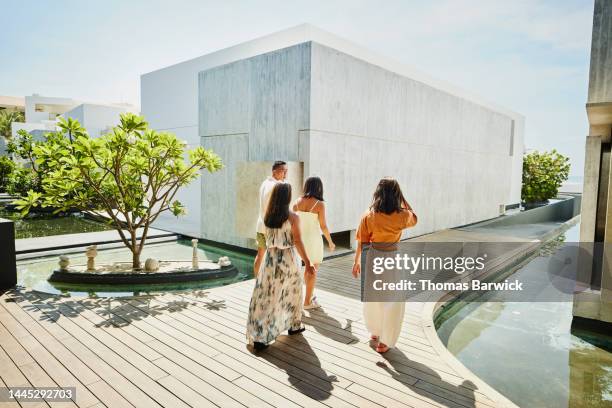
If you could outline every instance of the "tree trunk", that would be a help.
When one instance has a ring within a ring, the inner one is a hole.
[[[131,239],[131,249],[133,256],[132,261],[133,265],[132,266],[133,270],[139,270],[141,269],[140,258],[140,248],[137,242],[136,235],[136,231],[134,230],[130,231]]]
[[[140,257],[140,253],[138,249],[139,248],[134,248],[133,251],[133,270],[140,270],[141,268]]]

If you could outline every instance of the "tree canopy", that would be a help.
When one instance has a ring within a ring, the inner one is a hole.
[[[200,146],[186,152],[186,144],[171,133],[151,130],[143,117],[131,113],[121,114],[120,123],[108,133],[98,138],[91,138],[77,120],[59,118],[58,131],[47,134],[45,142],[31,142],[32,164],[41,176],[41,191],[31,190],[17,201],[18,207],[25,213],[37,207],[53,208],[56,212],[72,209],[101,211],[106,213],[127,247],[133,252],[133,268],[140,269],[140,254],[144,246],[149,228],[161,213],[168,211],[177,216],[183,215],[187,209],[175,198],[179,189],[196,179],[202,169],[212,173],[222,168],[222,160],[215,153]],[[141,237],[137,239],[138,229],[141,229]]]

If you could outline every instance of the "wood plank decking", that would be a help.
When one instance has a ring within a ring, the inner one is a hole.
[[[100,299],[56,297],[26,290],[10,291],[0,297],[0,386],[75,386],[78,396],[70,403],[27,403],[22,406],[87,407],[272,407],[495,407],[503,403],[485,387],[475,385],[479,380],[459,371],[428,335],[427,320],[422,317],[424,304],[409,304],[398,348],[381,356],[370,347],[367,333],[362,320],[358,281],[350,276],[351,256],[326,260],[320,270],[317,296],[324,309],[305,313],[306,332],[302,335],[281,337],[266,351],[255,354],[246,346],[244,329],[253,280],[208,290],[129,298]]]

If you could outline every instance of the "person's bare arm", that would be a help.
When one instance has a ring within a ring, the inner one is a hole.
[[[292,212],[289,217],[291,225],[294,244],[300,256],[305,264],[307,273],[314,273],[316,272],[307,255],[301,238],[301,233],[299,225],[299,216]]]
[[[356,278],[360,275],[361,269],[361,260],[362,248],[361,243],[358,239],[357,242],[357,247],[355,252],[355,256],[354,263],[352,270],[353,277]]]
[[[320,201],[319,207],[317,212],[319,220],[320,228],[328,243],[331,252],[335,250],[335,245],[332,239],[327,225],[326,218],[326,211],[324,203]]]
[[[408,218],[406,228],[411,227],[417,224],[418,220],[417,216],[412,208],[406,200],[403,201],[403,206],[406,211],[410,212],[410,217]]]
[[[355,253],[354,264],[352,270],[352,275],[356,278],[360,275],[361,271],[362,242],[363,239],[369,235],[368,231],[367,222],[366,216],[364,215],[361,220],[356,232],[357,247]]]
[[[297,199],[294,205],[293,204],[292,210],[295,212],[299,210],[298,206],[301,200],[302,199],[298,199],[298,201]]]

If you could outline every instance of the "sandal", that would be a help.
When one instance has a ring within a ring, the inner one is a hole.
[[[309,310],[316,309],[321,307],[319,303],[317,301],[316,296],[313,296],[311,299],[310,303],[308,305],[304,305],[303,308],[305,310]]]
[[[382,343],[379,343],[376,348],[376,350],[377,352],[382,354],[388,352],[390,348],[386,345]]]
[[[305,327],[301,327],[301,328],[295,330],[289,329],[288,332],[289,335],[295,335],[303,332],[307,329]]]

